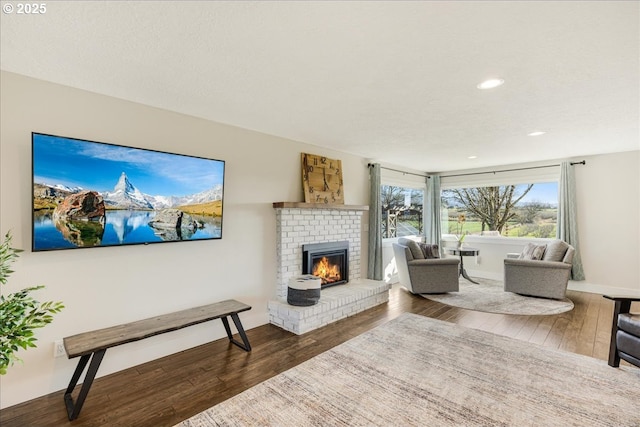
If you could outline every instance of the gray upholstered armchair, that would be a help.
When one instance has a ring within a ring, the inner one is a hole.
[[[450,292],[459,290],[458,277],[460,260],[449,258],[441,259],[437,246],[421,246],[416,242],[409,239],[401,238],[398,242],[393,244],[393,248],[400,284],[408,289],[411,293],[418,294],[424,293],[429,294]]]
[[[555,299],[564,299],[571,272],[573,258],[575,251],[572,246],[560,240],[555,240],[545,245],[538,245],[528,244],[518,259],[508,258],[504,260],[504,290],[518,294]]]

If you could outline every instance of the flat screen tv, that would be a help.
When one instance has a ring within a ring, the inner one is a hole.
[[[32,251],[40,251],[214,239],[222,238],[224,176],[225,161],[211,159],[32,132],[33,235]]]

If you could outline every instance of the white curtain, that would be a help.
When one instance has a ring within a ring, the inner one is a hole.
[[[370,175],[369,219],[368,259],[368,269],[367,278],[375,280],[383,280],[382,240],[381,221],[382,219],[381,208],[381,175],[380,164],[376,164],[370,165],[369,171]]]
[[[435,244],[440,246],[441,232],[441,221],[440,217],[441,207],[441,199],[440,176],[426,176],[426,193],[424,211],[424,226],[426,243]]]
[[[571,276],[572,280],[585,280],[583,268],[580,254],[578,238],[577,213],[577,205],[575,195],[575,179],[573,166],[568,162],[561,162],[560,178],[558,194],[559,198],[557,229],[557,237],[566,242],[575,248],[575,252],[572,264]]]

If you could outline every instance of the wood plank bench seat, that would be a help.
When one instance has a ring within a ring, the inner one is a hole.
[[[73,420],[77,418],[107,349],[113,347],[179,329],[220,318],[223,323],[230,342],[247,351],[252,350],[237,313],[250,310],[250,306],[235,300],[226,300],[211,304],[106,328],[77,334],[63,339],[65,349],[69,359],[80,357],[78,364],[65,393],[64,398],[69,420]],[[89,367],[76,402],[73,401],[72,393],[78,381],[90,359]],[[232,335],[228,320],[231,315],[242,342],[235,340]]]

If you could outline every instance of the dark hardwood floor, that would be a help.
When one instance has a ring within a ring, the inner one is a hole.
[[[264,325],[247,331],[253,350],[247,353],[230,344],[226,338],[100,378],[95,381],[78,419],[72,422],[68,422],[63,401],[63,390],[0,411],[0,425],[4,427],[71,426],[172,426],[269,378],[405,312],[410,312],[550,347],[607,360],[613,303],[600,295],[570,291],[567,296],[575,302],[574,311],[552,316],[515,316],[484,313],[449,307],[411,294],[395,285],[390,292],[390,302],[298,337],[271,325]]]

